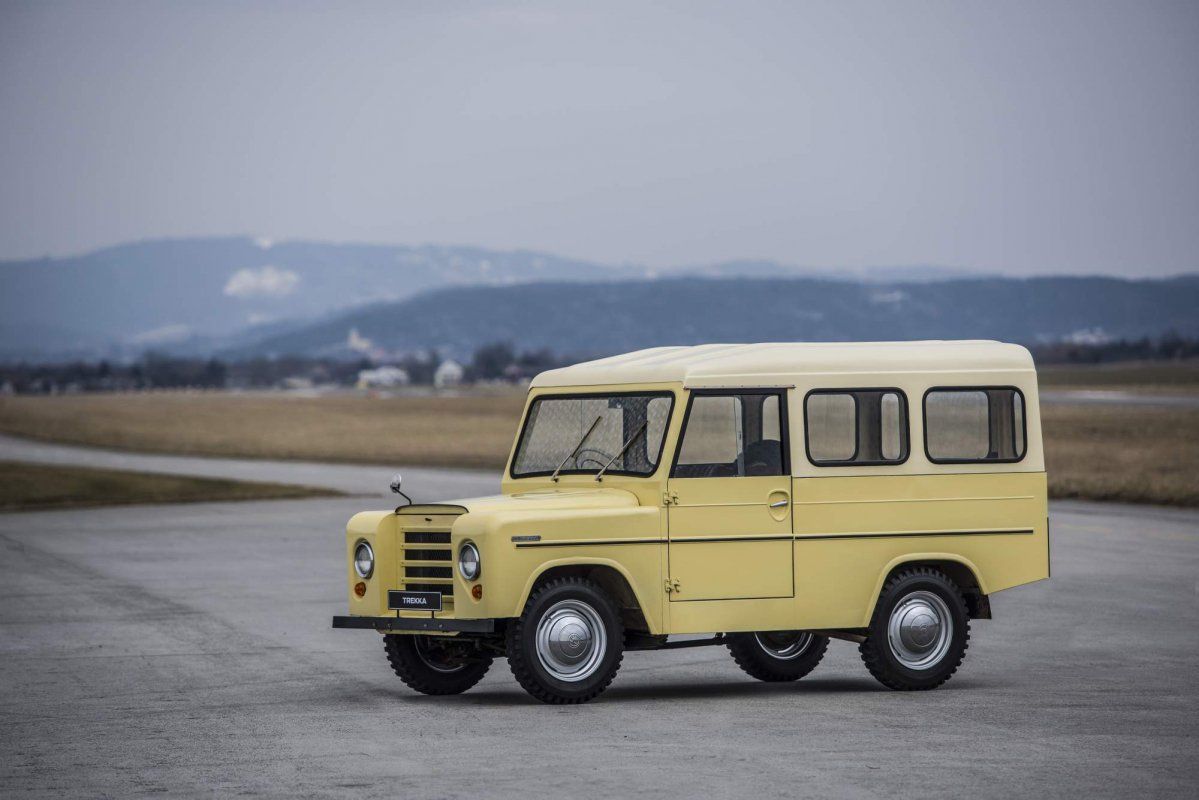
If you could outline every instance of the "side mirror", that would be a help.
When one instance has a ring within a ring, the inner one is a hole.
[[[393,476],[390,483],[390,490],[394,493],[400,495],[406,501],[406,505],[412,505],[413,503],[410,497],[403,492],[401,488],[402,484],[402,474],[397,472]]]

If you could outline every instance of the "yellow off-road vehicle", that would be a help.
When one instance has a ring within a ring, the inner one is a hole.
[[[349,615],[334,617],[334,627],[378,630],[393,668],[412,689],[429,694],[461,693],[480,681],[495,656],[505,656],[517,681],[535,698],[552,704],[592,700],[612,682],[625,651],[722,644],[749,675],[764,681],[798,680],[819,664],[831,637],[855,642],[870,673],[891,689],[931,689],[948,679],[965,657],[970,620],[990,618],[992,593],[1049,576],[1047,502],[1035,369],[1027,349],[984,341],[890,343],[716,345],[656,348],[549,371],[534,379],[499,495],[357,514],[349,521],[346,544]],[[707,638],[669,639],[681,634],[709,634]]]

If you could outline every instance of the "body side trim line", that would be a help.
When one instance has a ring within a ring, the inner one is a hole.
[[[803,501],[794,501],[794,505],[839,505],[862,504],[907,503],[932,502],[955,502],[962,501],[966,502],[981,501],[1016,500],[1027,500],[1036,499],[1035,495],[1014,495],[1010,496],[949,497],[916,498],[876,499]]]
[[[1036,532],[1033,528],[1017,529],[982,530],[970,531],[922,531],[867,533],[827,534],[813,534],[807,535],[799,534],[794,537],[796,541],[813,540],[892,538],[956,537],[961,536],[1032,535]]]
[[[605,539],[583,540],[556,540],[532,542],[514,541],[515,548],[550,547],[575,546],[623,545],[640,544],[659,544],[664,543],[668,540],[661,538],[642,538],[640,539]]]
[[[793,540],[798,541],[848,539],[942,537],[1016,535],[1031,535],[1035,533],[1035,528],[1015,529],[987,529],[967,531],[916,531],[819,534],[791,534],[732,536],[667,538],[574,540],[527,542],[514,542],[516,548],[650,544],[717,543],[728,542],[781,541]]]

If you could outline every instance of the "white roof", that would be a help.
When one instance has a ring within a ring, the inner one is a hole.
[[[1034,367],[1030,352],[1022,346],[983,340],[890,342],[715,344],[651,348],[543,372],[533,380],[532,387],[683,382],[686,386],[725,386],[778,385],[790,376],[817,374],[998,371],[1032,372]]]

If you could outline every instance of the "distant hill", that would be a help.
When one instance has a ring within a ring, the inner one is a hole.
[[[432,288],[456,285],[505,284],[549,279],[563,281],[637,278],[646,272],[634,267],[611,267],[540,253],[524,251],[501,252],[469,247],[415,247],[266,241],[242,237],[152,241],[123,245],[69,258],[0,262],[0,358],[72,354],[94,356],[155,347],[202,350],[247,327],[316,318],[363,303],[402,299]]]
[[[909,338],[924,336],[990,336],[1021,341],[1079,336],[1126,336],[1195,329],[1195,277],[1155,282],[1089,278],[1012,279],[972,277],[962,270],[920,265],[829,271],[753,259],[655,270],[635,265],[610,266],[530,251],[499,251],[473,247],[280,242],[235,237],[152,241],[123,245],[68,258],[0,262],[0,360],[125,357],[152,349],[182,354],[239,353],[344,353],[351,328],[377,347],[393,351],[437,347],[462,357],[482,343],[507,339],[523,347],[551,347],[562,353],[599,353],[661,343],[723,340]]]
[[[530,251],[496,251],[480,247],[372,245],[296,241],[278,242],[242,236],[134,242],[72,257],[0,261],[0,360],[132,355],[151,347],[198,354],[224,347],[247,336],[262,338],[371,302],[401,300],[430,289],[552,281],[614,281],[680,275],[782,277],[826,275],[818,271],[758,259],[656,270],[634,265],[606,265]],[[949,277],[961,272],[934,266],[898,266],[854,271],[854,279],[925,279]]]
[[[460,286],[508,285],[527,282],[628,280],[693,274],[714,277],[789,277],[822,273],[767,261],[742,261],[654,270],[637,266],[609,266],[532,251],[501,251],[462,246],[407,246],[271,241],[244,237],[149,241],[122,245],[72,257],[0,262],[0,359],[122,356],[154,348],[201,354],[250,337],[264,338],[363,304],[402,300],[432,289]],[[854,280],[941,279],[957,273],[937,266],[863,268],[852,273]]]
[[[507,287],[469,287],[434,290],[403,301],[375,304],[302,327],[247,341],[226,350],[225,355],[344,354],[351,330],[377,348],[402,352],[432,347],[462,358],[484,343],[507,340],[523,348],[551,348],[558,353],[582,355],[611,353],[664,344],[763,341],[897,340],[927,338],[992,338],[1031,344],[1049,341],[1154,336],[1170,331],[1199,336],[1199,275],[1163,280],[1127,280],[1095,277],[1014,279],[992,278],[881,284],[815,279],[715,279],[695,277],[584,283],[549,282]]]

